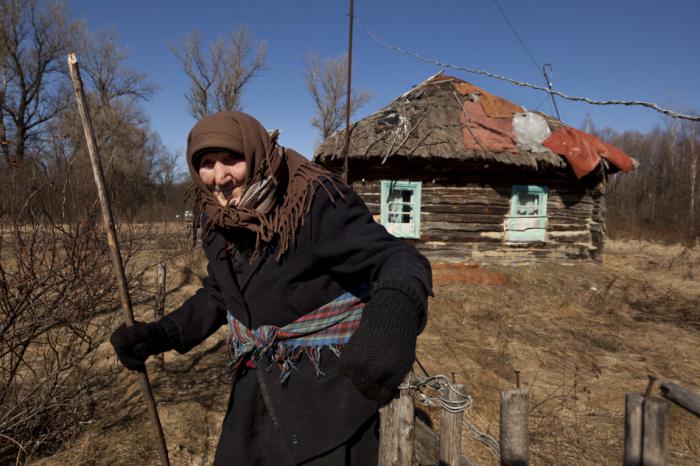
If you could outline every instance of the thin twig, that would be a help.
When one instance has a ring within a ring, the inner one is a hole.
[[[454,95],[466,119],[466,126],[475,141],[484,152],[484,154],[489,153],[486,149],[481,143],[474,133],[470,125],[470,120],[462,101],[459,97],[455,91]]]

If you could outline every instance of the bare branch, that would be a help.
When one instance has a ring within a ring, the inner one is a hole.
[[[81,58],[81,67],[102,106],[109,106],[114,99],[122,98],[149,99],[159,88],[153,83],[147,81],[146,75],[125,67],[124,64],[128,56],[116,43],[116,33],[113,29],[90,35],[85,35],[79,46]]]
[[[11,156],[19,160],[25,159],[27,149],[37,142],[36,138],[43,130],[44,125],[66,107],[67,96],[62,90],[61,84],[64,80],[63,57],[73,37],[82,34],[81,23],[69,21],[63,8],[57,4],[42,6],[35,0],[24,1],[0,0],[0,71],[2,75],[2,86],[0,98],[0,114],[2,121],[0,132],[3,141],[12,141],[12,152],[8,144],[3,144],[3,152],[6,162]]]
[[[170,48],[182,64],[183,70],[190,80],[190,88],[186,96],[189,111],[196,120],[214,112],[238,110],[242,108],[241,97],[248,83],[265,69],[266,41],[255,44],[251,33],[246,27],[239,27],[231,36],[219,38],[216,42],[210,45],[208,57],[203,54],[200,35],[196,31],[189,34],[178,44],[171,44]]]
[[[304,75],[307,87],[316,107],[317,115],[311,119],[311,124],[318,129],[324,139],[341,127],[345,117],[346,109],[347,56],[341,55],[335,58],[322,59],[311,50],[304,57],[305,70]],[[351,116],[370,99],[371,95],[367,92],[362,91],[356,92],[351,95]]]

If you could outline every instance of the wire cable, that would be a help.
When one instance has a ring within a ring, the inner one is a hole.
[[[495,79],[501,80],[515,85],[545,92],[571,101],[582,102],[593,105],[608,105],[639,106],[652,109],[673,118],[694,121],[700,121],[700,116],[680,113],[671,110],[660,106],[655,103],[635,100],[631,101],[623,100],[596,100],[585,97],[571,96],[559,91],[551,90],[539,85],[517,80],[501,75],[484,70],[473,68],[455,65],[428,58],[411,51],[408,51],[398,46],[387,43],[362,24],[357,16],[355,16],[356,23],[376,42],[384,47],[395,51],[405,55],[411,56],[421,61],[441,67],[489,77]]]
[[[513,25],[498,1],[499,0],[493,0],[493,1],[507,24],[510,29],[511,30],[523,49],[526,53],[536,68],[539,73],[541,67],[539,65]]]

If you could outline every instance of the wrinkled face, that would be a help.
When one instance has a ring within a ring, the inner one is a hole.
[[[204,154],[200,157],[198,172],[203,182],[212,192],[216,200],[223,206],[232,205],[236,205],[239,201],[244,191],[244,185],[247,174],[247,166],[242,154],[233,153],[224,151],[212,151]]]

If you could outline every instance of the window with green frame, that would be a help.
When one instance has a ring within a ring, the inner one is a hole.
[[[532,242],[545,241],[546,234],[547,214],[547,202],[548,188],[544,186],[532,185],[513,185],[512,190],[510,212],[506,224],[506,241],[511,242]]]
[[[390,233],[398,237],[419,239],[420,235],[421,182],[381,180],[381,222]]]

